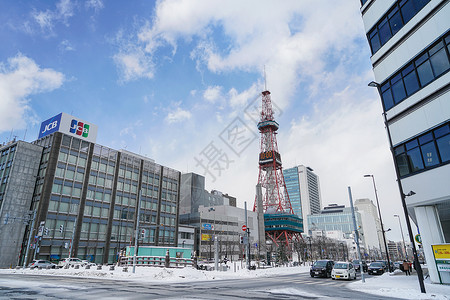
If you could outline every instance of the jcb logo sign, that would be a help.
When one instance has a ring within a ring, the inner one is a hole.
[[[44,130],[40,133],[43,135],[48,131],[49,131],[57,127],[58,123],[58,120],[56,120],[44,126]]]
[[[79,135],[83,137],[88,137],[89,133],[89,125],[85,123],[77,121],[78,120],[72,119],[70,128],[70,132],[74,134]]]

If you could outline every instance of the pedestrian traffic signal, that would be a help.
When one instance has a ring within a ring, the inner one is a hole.
[[[64,229],[64,225],[60,225],[59,229],[60,233],[63,233]]]
[[[244,237],[242,236],[240,236],[240,244],[243,244],[244,242]]]
[[[141,231],[141,237],[144,238],[146,237],[146,231],[147,230],[143,229]]]

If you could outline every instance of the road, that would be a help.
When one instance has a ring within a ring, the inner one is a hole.
[[[335,281],[328,278],[311,278],[307,272],[299,274],[260,278],[208,281],[185,283],[150,283],[131,281],[82,278],[40,275],[6,274],[0,274],[0,299],[88,299],[182,299],[270,299],[361,299],[368,300],[389,299],[393,298],[367,294],[351,290],[346,287],[347,281]]]

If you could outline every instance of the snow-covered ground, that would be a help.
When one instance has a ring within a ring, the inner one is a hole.
[[[33,270],[25,269],[0,269],[0,273],[5,274],[37,274],[71,276],[90,278],[98,278],[116,280],[130,280],[144,282],[181,282],[243,278],[266,277],[287,274],[296,274],[309,272],[309,266],[291,267],[282,267],[263,269],[258,269],[253,271],[249,271],[237,264],[232,264],[227,272],[196,270],[192,268],[175,269],[171,268],[170,269],[154,267],[136,267],[136,272],[132,274],[132,267],[128,268],[128,272],[123,272],[122,267],[117,267],[112,271],[105,265],[101,271],[94,268],[88,270],[84,269]],[[406,299],[450,299],[450,285],[445,285],[431,284],[429,279],[425,279],[426,294],[421,293],[417,277],[414,273],[412,276],[405,276],[401,271],[397,270],[393,273],[380,275],[369,278],[363,283],[359,280],[346,285],[351,289],[369,293]],[[297,288],[283,291],[288,294],[292,294],[305,295],[302,291]]]

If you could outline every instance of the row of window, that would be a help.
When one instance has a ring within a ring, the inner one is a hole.
[[[398,0],[368,33],[367,36],[370,46],[373,55],[375,53],[388,41],[431,0]]]
[[[445,73],[450,69],[450,32],[448,32],[436,42],[409,62],[400,70],[381,84],[380,91],[385,111],[388,110],[427,85]]]
[[[395,160],[401,177],[416,173],[426,169],[432,168],[450,162],[450,122],[440,127],[430,131],[418,137],[399,145],[394,148]]]
[[[1,157],[3,157],[7,155],[11,152],[12,154],[16,149],[16,145],[15,145],[11,147],[1,151]]]

